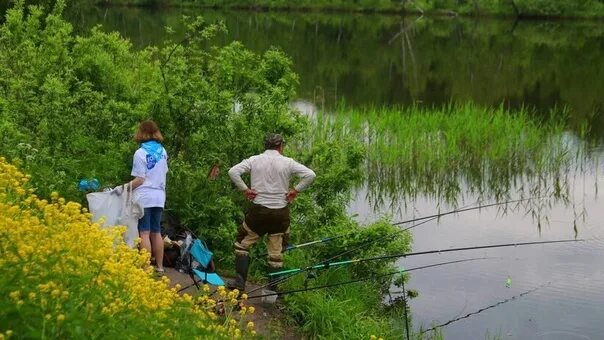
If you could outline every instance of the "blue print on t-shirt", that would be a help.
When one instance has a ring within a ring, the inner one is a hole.
[[[147,169],[149,170],[153,169],[156,164],[157,163],[152,155],[148,154],[146,155]]]

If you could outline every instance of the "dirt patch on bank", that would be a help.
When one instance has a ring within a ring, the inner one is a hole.
[[[253,306],[256,310],[254,314],[247,316],[247,320],[254,322],[256,331],[259,335],[268,339],[304,339],[304,337],[300,336],[293,327],[287,325],[285,316],[282,312],[282,307],[278,301],[273,304],[260,301],[260,299],[251,299],[245,302],[247,306]],[[178,284],[182,287],[188,287],[181,292],[181,294],[187,293],[193,296],[198,295],[198,291],[189,275],[179,272],[173,268],[165,268],[165,274],[170,280],[170,286],[173,287]],[[259,287],[253,284],[248,283],[248,290],[252,290]],[[216,287],[212,286],[213,291]],[[222,278],[226,280],[229,278]]]

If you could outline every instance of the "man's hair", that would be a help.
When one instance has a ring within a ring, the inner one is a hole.
[[[274,150],[285,144],[285,142],[283,138],[280,134],[273,133],[266,135],[265,142],[265,149],[269,150],[270,149]]]
[[[146,120],[141,122],[138,129],[137,133],[135,135],[134,140],[138,143],[146,142],[152,140],[159,142],[163,142],[163,137],[157,125],[154,121],[150,120]]]

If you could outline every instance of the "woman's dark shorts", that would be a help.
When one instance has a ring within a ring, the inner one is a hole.
[[[141,232],[149,231],[152,233],[161,233],[161,228],[160,224],[163,210],[163,208],[159,207],[153,207],[151,208],[144,208],[144,215],[138,222],[138,231]]]

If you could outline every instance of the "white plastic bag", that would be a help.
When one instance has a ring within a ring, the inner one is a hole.
[[[117,225],[123,225],[127,227],[126,231],[123,235],[124,240],[129,247],[134,247],[134,241],[138,236],[138,220],[144,216],[144,208],[138,203],[133,201],[132,189],[128,185],[128,190],[124,190],[121,195],[111,192],[98,192],[90,193],[86,195],[89,205],[89,209],[93,216],[91,221],[96,222],[102,217],[106,218],[102,226],[109,227]]]
[[[122,194],[122,208],[121,215],[118,221],[118,224],[127,226],[127,229],[123,236],[126,243],[131,248],[135,246],[135,239],[139,237],[138,230],[138,220],[144,216],[144,209],[140,203],[135,202],[133,193],[130,184],[127,191]]]
[[[116,194],[111,192],[95,192],[85,195],[88,201],[89,211],[93,214],[92,221],[97,222],[100,218],[104,217],[105,219],[103,226],[113,226],[118,224],[118,221],[121,215],[122,205],[122,198]]]

